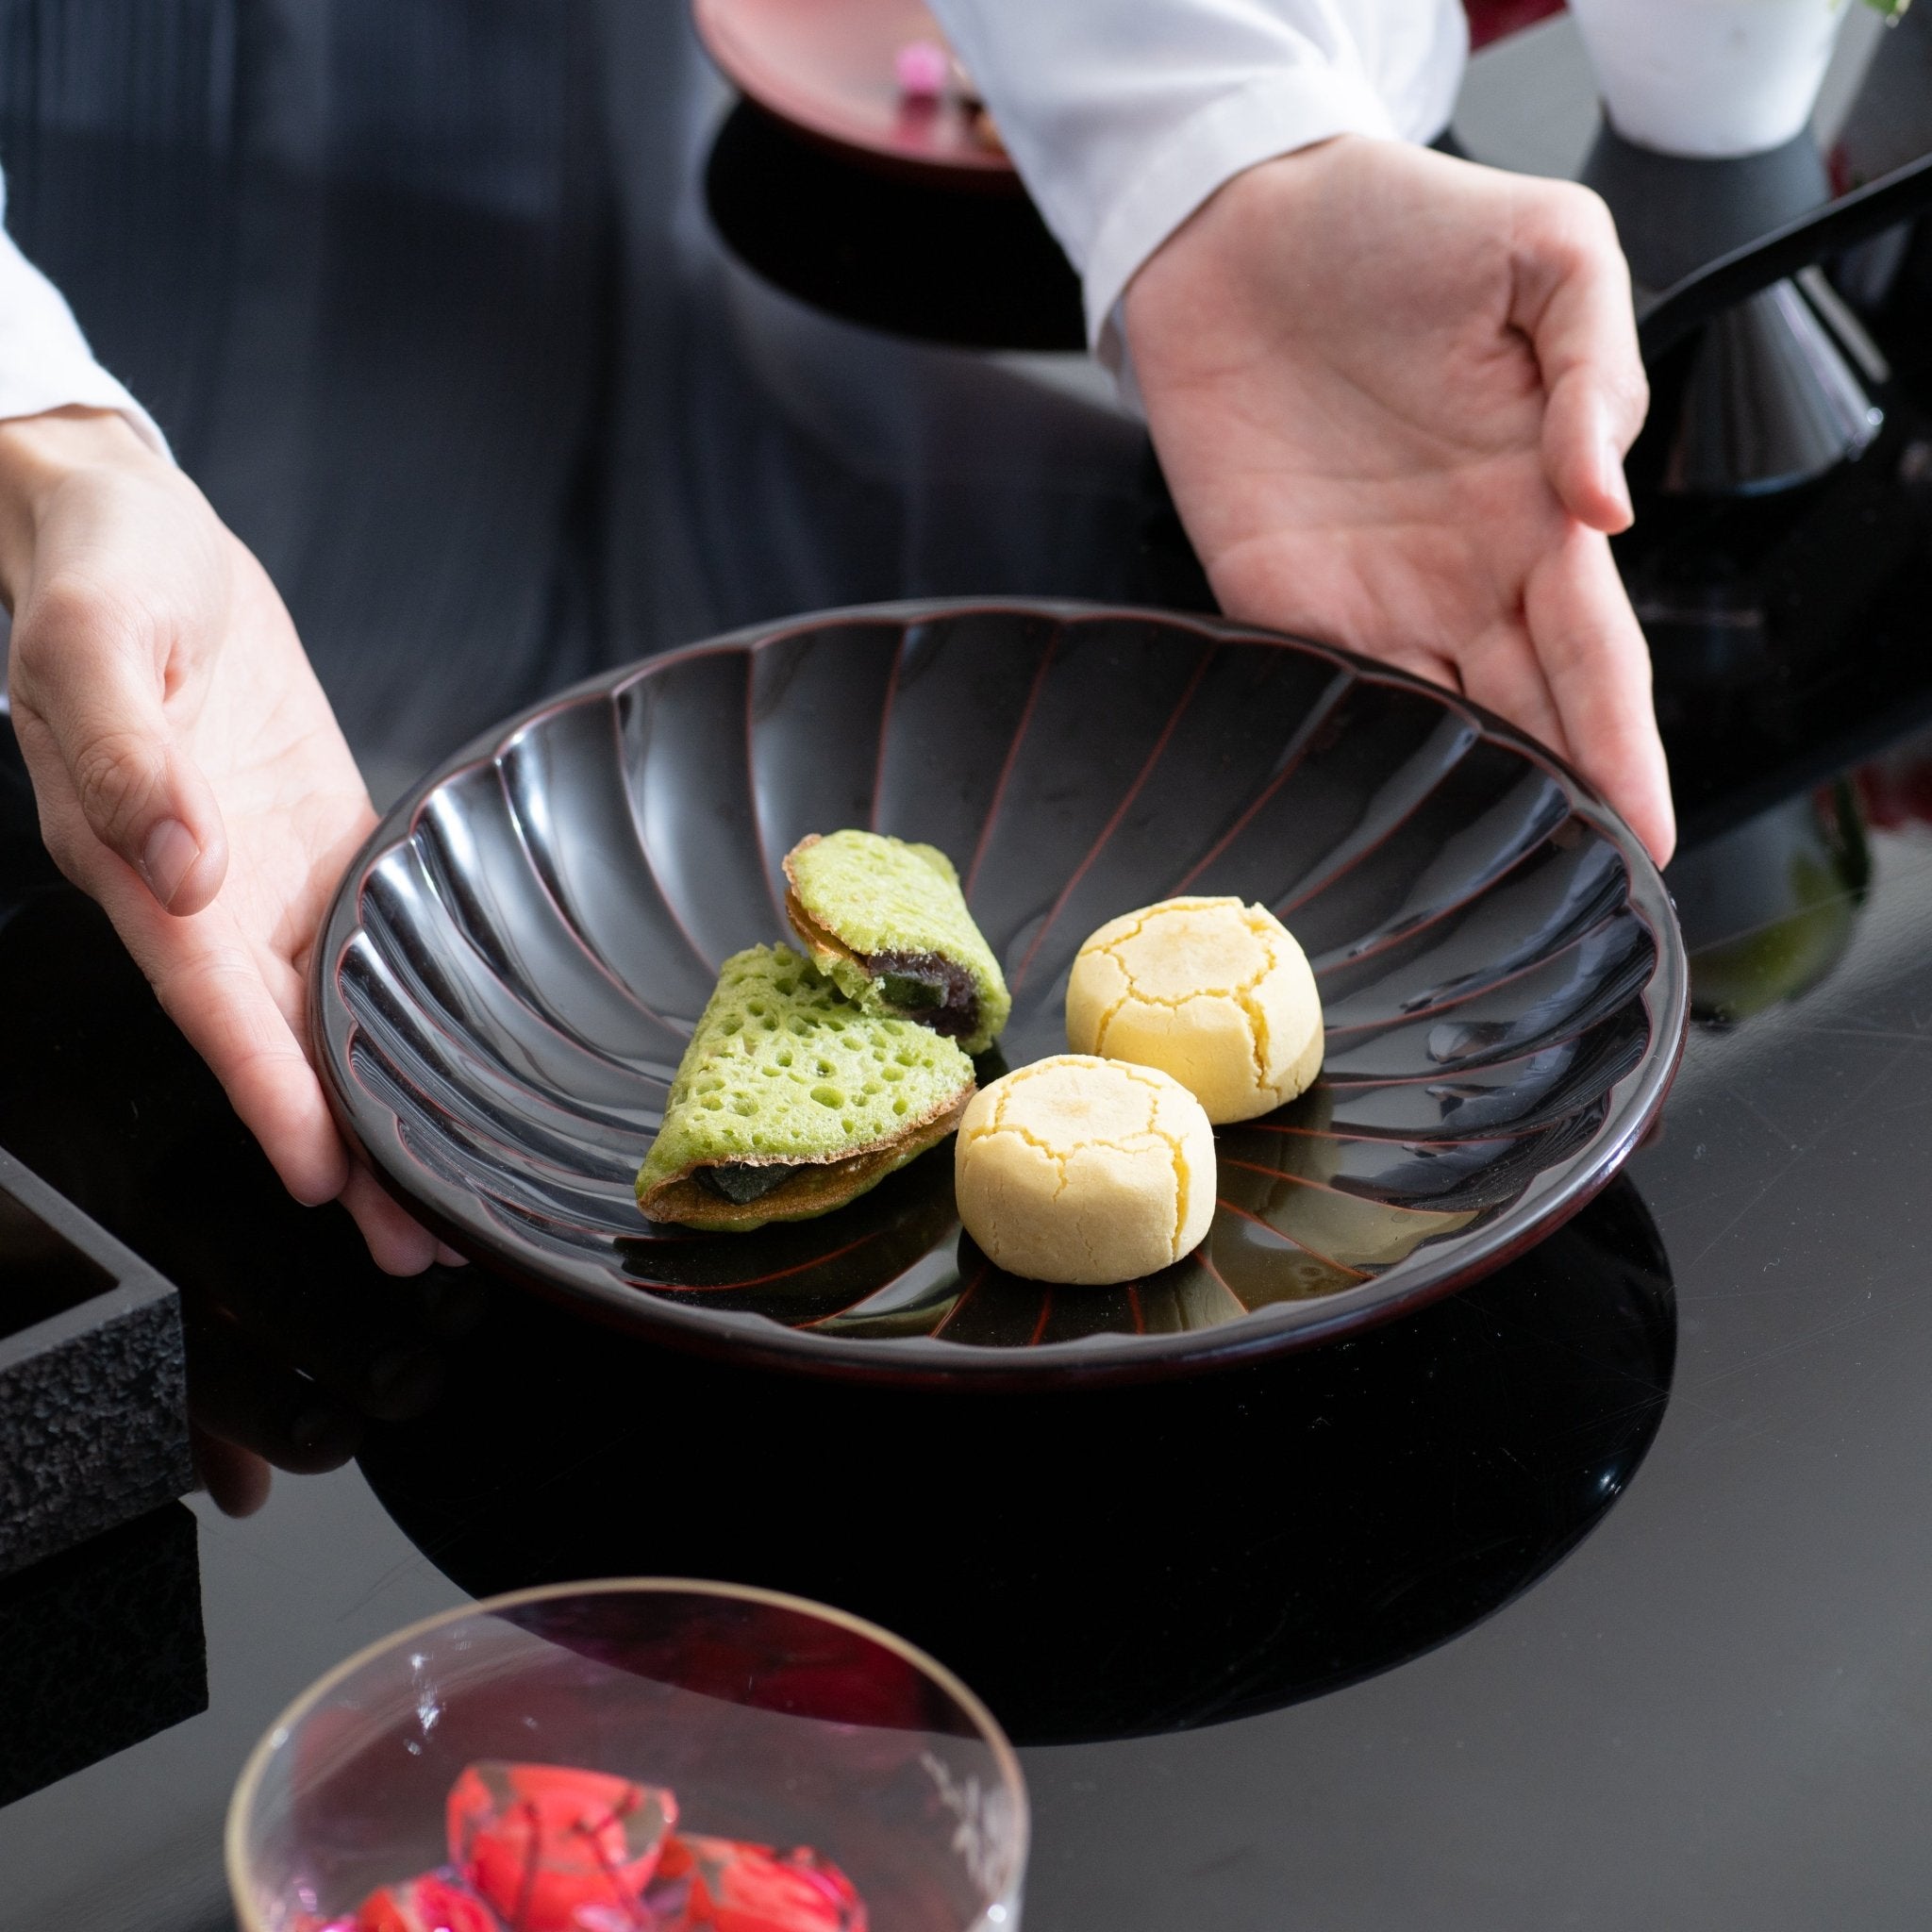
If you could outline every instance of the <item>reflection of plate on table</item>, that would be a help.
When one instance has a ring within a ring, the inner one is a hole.
[[[411,1422],[370,1427],[358,1457],[362,1473],[404,1533],[462,1591],[475,1596],[575,1577],[669,1573],[758,1584],[830,1601],[900,1631],[970,1678],[1018,1743],[1059,1743],[1217,1724],[1324,1693],[1444,1642],[1535,1583],[1598,1524],[1630,1482],[1662,1420],[1674,1361],[1676,1317],[1668,1259],[1633,1185],[1621,1178],[1550,1239],[1464,1292],[1351,1341],[1159,1385],[999,1394],[874,1385],[841,1387],[679,1356],[612,1334],[587,1350],[581,1323],[527,1296],[503,1298],[468,1335],[439,1351],[446,1381],[440,1402]],[[701,1507],[613,1509],[608,1484],[581,1479],[585,1470],[653,1469],[669,1442],[705,1444]],[[774,1476],[804,1442],[841,1508],[774,1508]],[[1215,1480],[1204,1472],[1266,1473],[1265,1481]]]
[[[820,0],[807,7],[796,0],[694,0],[694,21],[708,52],[731,81],[761,108],[808,134],[878,163],[962,184],[1018,190],[1018,176],[1004,152],[982,138],[955,89],[936,102],[904,98],[894,75],[894,56],[910,41],[943,42],[939,25],[920,0]]]
[[[1605,1184],[1660,1107],[1686,1024],[1684,955],[1660,879],[1629,833],[1571,774],[1506,725],[1421,682],[1312,645],[1209,621],[1082,607],[990,603],[879,607],[766,626],[607,675],[528,712],[445,765],[390,814],[340,889],[316,953],[316,1024],[334,1104],[392,1188],[458,1245],[530,1282],[673,1341],[893,1379],[1139,1374],[1304,1341],[1400,1312],[1466,1282],[1545,1233]],[[1003,1052],[1013,1065],[1062,1049],[1063,979],[1080,940],[1114,913],[1180,891],[1238,893],[1274,906],[1307,947],[1324,987],[1329,1058],[1315,1089],[1274,1117],[1221,1131],[1221,1210],[1201,1250],[1156,1277],[1113,1289],[1049,1290],[999,1274],[958,1234],[943,1147],[836,1215],[743,1236],[704,1235],[642,1221],[630,1187],[686,1037],[725,953],[785,934],[777,860],[805,832],[868,824],[952,852],[1016,994]]]

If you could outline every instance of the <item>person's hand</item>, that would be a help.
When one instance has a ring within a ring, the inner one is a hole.
[[[379,1266],[403,1274],[427,1267],[438,1247],[347,1154],[306,1052],[305,964],[331,891],[375,819],[363,783],[286,611],[264,572],[184,475],[151,452],[119,415],[75,409],[0,423],[0,590],[14,616],[8,672],[14,725],[35,790],[43,839],[64,874],[103,906],[168,1013],[210,1067],[292,1194],[310,1205],[340,1199],[357,1220]]]
[[[1395,143],[1347,136],[1251,169],[1227,184],[1142,266],[1125,296],[1124,327],[1155,443],[1183,522],[1226,613],[1343,645],[1462,691],[1567,757],[1604,791],[1661,863],[1675,842],[1668,775],[1651,706],[1649,655],[1607,544],[1632,518],[1622,464],[1648,407],[1625,264],[1602,202],[1581,187],[1505,174]]]

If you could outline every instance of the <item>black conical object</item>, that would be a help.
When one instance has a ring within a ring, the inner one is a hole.
[[[1883,357],[1816,268],[1755,292],[1709,323],[1654,371],[1654,424],[1648,437],[1657,486],[1669,493],[1715,496],[1770,492],[1810,480],[1858,456],[1877,435],[1885,417],[1872,391],[1889,376]],[[1605,125],[1582,176],[1610,206],[1639,291],[1657,296],[1711,261],[1824,205],[1831,197],[1823,163],[1810,131],[1768,153],[1727,159],[1679,158],[1643,149]]]

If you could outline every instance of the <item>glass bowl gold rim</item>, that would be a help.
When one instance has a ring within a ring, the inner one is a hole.
[[[336,1687],[381,1655],[449,1624],[531,1603],[586,1595],[649,1592],[711,1595],[780,1607],[841,1626],[900,1656],[938,1684],[970,1717],[991,1750],[1007,1787],[1017,1800],[1011,1863],[997,1898],[969,1931],[1012,1925],[1030,1847],[1030,1807],[1019,1757],[1000,1724],[977,1695],[943,1664],[892,1632],[848,1612],[792,1594],[749,1586],[686,1577],[640,1577],[539,1586],[477,1600],[419,1621],[373,1641],[326,1672],[283,1708],[254,1746],[231,1794],[224,1828],[224,1861],[228,1886],[243,1932],[271,1932],[256,1908],[243,1842],[244,1830],[270,1758],[292,1731]]]

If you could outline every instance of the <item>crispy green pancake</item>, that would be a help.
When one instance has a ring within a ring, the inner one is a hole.
[[[772,1220],[806,1220],[841,1207],[951,1133],[974,1090],[973,1064],[958,1046],[908,1021],[861,1012],[802,956],[786,947],[758,946],[730,957],[691,1037],[672,1088],[663,1123],[637,1177],[638,1200],[647,1217],[698,1226],[749,1230]]]
[[[970,915],[952,862],[937,848],[867,832],[846,830],[802,840],[785,858],[788,916],[817,964],[849,998],[870,1012],[915,1020],[975,1054],[986,1050],[1006,1024],[1011,1003],[997,959]]]

